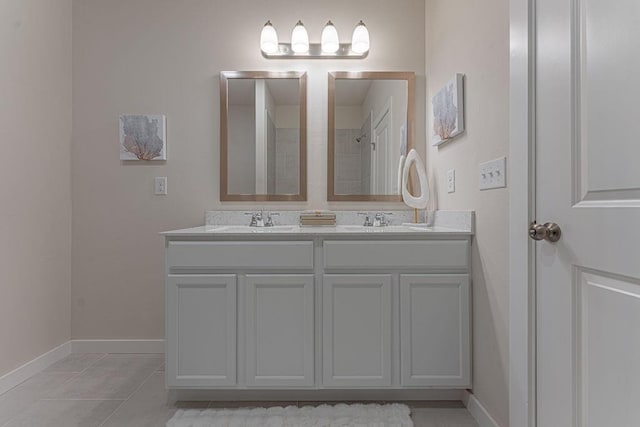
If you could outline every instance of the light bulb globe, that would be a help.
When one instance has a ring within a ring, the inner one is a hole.
[[[331,21],[328,21],[324,28],[322,32],[321,41],[322,52],[331,54],[337,52],[339,49],[339,39],[338,35],[337,30]]]
[[[260,42],[261,50],[267,54],[275,54],[278,50],[278,39],[277,32],[269,20],[264,26],[261,33]]]
[[[363,21],[360,21],[353,31],[352,40],[352,51],[359,54],[366,53],[369,49],[370,45],[369,32]]]
[[[307,31],[302,22],[298,21],[294,28],[292,32],[291,41],[291,46],[294,53],[304,53],[308,52],[309,48],[309,40]]]

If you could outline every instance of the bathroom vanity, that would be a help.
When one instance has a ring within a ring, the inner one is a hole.
[[[163,233],[166,247],[166,375],[168,387],[194,389],[358,389],[471,388],[470,325],[470,253],[472,230],[435,227],[392,226],[379,228],[346,225],[323,228],[303,228],[296,226],[279,226],[261,229],[236,225],[199,227]]]

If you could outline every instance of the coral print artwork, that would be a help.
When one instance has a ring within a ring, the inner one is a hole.
[[[457,74],[432,98],[433,118],[433,141],[432,145],[437,146],[451,139],[460,134],[464,131],[464,96],[463,92],[464,74]]]
[[[120,115],[120,160],[142,160],[146,161],[155,160],[166,160],[166,118],[162,115]]]

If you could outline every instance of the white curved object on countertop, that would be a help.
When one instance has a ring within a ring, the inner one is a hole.
[[[405,157],[404,154],[401,154],[399,161],[397,173],[397,188],[398,193],[402,194],[402,185],[403,179],[402,181],[403,173],[403,169],[405,161]]]
[[[429,187],[425,167],[420,157],[415,149],[412,149],[407,156],[404,164],[402,180],[402,195],[404,203],[408,206],[415,209],[426,209],[429,199]],[[415,163],[416,169],[418,176],[420,188],[420,194],[416,197],[411,194],[408,187],[410,167]]]

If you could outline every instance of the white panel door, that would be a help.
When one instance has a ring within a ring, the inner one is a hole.
[[[246,275],[246,364],[247,384],[257,386],[310,386],[314,384],[314,275]]]
[[[401,384],[411,386],[448,386],[471,387],[470,370],[470,316],[469,279],[468,275],[421,275],[401,275],[400,282],[401,348]]]
[[[167,279],[167,367],[167,385],[172,386],[227,386],[236,385],[236,275],[169,275]]]
[[[323,285],[323,382],[324,386],[353,387],[379,387],[391,385],[391,328],[392,280],[390,275],[325,275]]]
[[[562,239],[555,244],[543,241],[536,244],[537,390],[537,426],[627,427],[640,425],[640,199],[640,15],[640,2],[636,0],[537,0],[536,74],[536,220],[541,223],[553,221],[562,227]]]
[[[381,113],[381,117],[378,117],[374,128],[374,134],[371,159],[371,186],[372,194],[392,194],[392,171],[389,169],[388,164],[391,153],[390,146],[391,134],[391,105],[387,104],[388,109]]]

